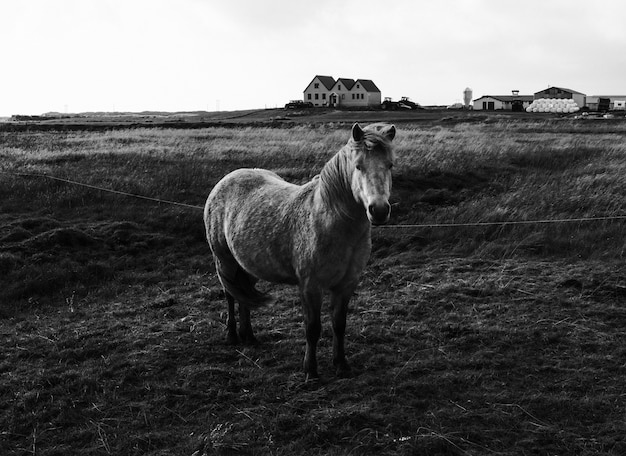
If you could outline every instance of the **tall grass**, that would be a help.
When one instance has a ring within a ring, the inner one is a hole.
[[[402,125],[395,141],[397,161],[394,171],[393,224],[462,223],[562,219],[626,214],[626,145],[620,139],[626,128],[623,124],[593,126],[558,122],[507,122],[494,123]],[[286,129],[264,128],[208,128],[199,130],[131,129],[100,132],[38,132],[0,133],[0,160],[5,171],[49,174],[124,192],[201,206],[213,185],[229,171],[242,167],[269,168],[298,184],[312,178],[349,137],[349,128],[332,126],[300,127]],[[149,260],[159,265],[169,255],[187,249],[207,255],[199,211],[150,202],[40,178],[1,175],[0,180],[0,241],[0,269],[11,286],[3,288],[12,297],[26,297],[39,279],[42,293],[77,282],[111,278],[117,271],[139,267],[132,254],[152,249]],[[624,221],[513,226],[403,229],[375,229],[375,250],[379,256],[405,248],[462,254],[504,257],[523,254],[547,254],[575,258],[598,257],[624,259]],[[124,236],[109,226],[132,221]],[[108,257],[123,259],[106,268]],[[35,220],[26,229],[23,220]],[[57,268],[59,257],[67,262]],[[57,224],[51,229],[48,220]]]
[[[572,125],[553,122],[534,125],[507,122],[500,124],[459,124],[450,128],[408,129],[400,136],[397,145],[400,193],[397,197],[401,213],[401,221],[407,223],[459,223],[542,220],[626,215],[626,145],[616,133],[625,130],[624,125],[615,126],[610,132],[599,131],[578,133]],[[471,229],[444,229],[428,233],[442,242],[468,246],[486,251],[484,243],[490,240],[495,245],[516,242],[525,246],[524,239],[531,238],[529,248],[546,252],[585,257],[598,254],[624,256],[624,221],[608,222],[587,222],[579,224],[529,225],[513,228]],[[412,205],[403,210],[408,201]]]

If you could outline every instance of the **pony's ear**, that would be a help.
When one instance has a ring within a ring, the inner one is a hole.
[[[385,130],[380,133],[390,141],[394,139],[396,134],[396,130],[395,125],[390,125],[390,126],[385,129]]]
[[[358,123],[355,123],[352,128],[352,139],[356,142],[362,141],[364,137],[364,133],[362,129]]]

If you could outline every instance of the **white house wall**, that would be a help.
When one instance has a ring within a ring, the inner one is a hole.
[[[326,89],[322,82],[316,77],[307,87],[304,91],[304,101],[313,103],[314,106],[320,107],[329,106],[332,94],[337,94],[337,107],[362,107],[381,106],[381,92],[367,92],[359,82],[355,83],[351,90],[348,90],[343,82],[337,81],[330,90]],[[318,84],[317,89],[314,84]]]
[[[346,103],[347,99],[349,96],[350,91],[346,88],[344,83],[338,80],[333,87],[330,92],[337,95],[337,106],[341,107],[342,106],[347,106]]]
[[[315,107],[316,106],[327,106],[328,104],[330,91],[326,88],[322,82],[316,77],[307,87],[304,92],[304,101],[313,103]]]

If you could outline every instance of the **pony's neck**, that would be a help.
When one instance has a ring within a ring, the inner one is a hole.
[[[332,210],[338,217],[354,222],[362,219],[366,219],[365,213],[360,203],[356,201],[352,191],[351,178],[352,171],[348,153],[349,145],[345,145],[342,149],[329,160],[321,171],[320,175],[318,192],[324,206]]]

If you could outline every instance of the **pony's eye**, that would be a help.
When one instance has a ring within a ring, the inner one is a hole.
[[[363,171],[363,166],[361,164],[357,164],[356,167],[357,170],[359,171]]]

